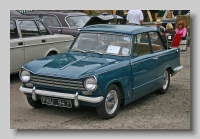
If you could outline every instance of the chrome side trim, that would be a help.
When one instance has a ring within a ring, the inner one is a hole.
[[[49,91],[45,91],[37,89],[36,88],[35,92],[37,95],[41,95],[46,96],[55,97],[69,99],[75,99],[76,95],[77,94],[62,93]],[[91,98],[93,97],[89,97],[78,95],[78,100],[79,100],[92,103],[98,103],[102,101],[103,101],[104,97],[102,96]],[[32,87],[31,89],[27,88],[25,88],[21,86],[19,90],[21,91],[19,92],[26,93],[32,94]]]
[[[63,41],[58,41],[54,42],[40,43],[36,44],[24,45],[23,47],[35,46],[42,45],[53,44],[58,43],[69,42],[74,40],[65,40]]]

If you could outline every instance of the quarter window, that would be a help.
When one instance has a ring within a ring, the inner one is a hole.
[[[153,52],[160,51],[160,50],[164,50],[164,46],[162,41],[160,37],[157,32],[149,32],[149,35],[151,40],[152,48]]]
[[[49,26],[61,27],[60,26],[60,25],[56,17],[54,16],[50,16],[44,15],[43,17],[43,21]]]
[[[17,29],[16,24],[14,20],[10,20],[10,39],[20,38],[19,37],[19,35]]]
[[[140,56],[151,53],[150,49],[150,45],[149,40],[148,33],[143,33],[135,35],[134,40],[134,50],[133,55],[136,56]]]
[[[37,21],[37,22],[39,26],[40,31],[42,35],[49,35],[51,33],[44,27],[46,26],[42,25],[44,24],[39,21]]]
[[[40,34],[35,22],[36,21],[28,20],[19,20],[19,26],[21,30],[22,37],[28,37],[39,36]]]

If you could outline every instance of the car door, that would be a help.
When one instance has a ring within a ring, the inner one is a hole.
[[[14,20],[10,20],[10,73],[15,73],[19,71],[24,63],[24,43],[23,38],[20,38],[20,33],[18,31],[17,24],[16,26],[16,21]]]
[[[58,18],[54,15],[48,15],[44,14],[42,15],[41,16],[41,17],[47,26],[48,26],[52,33],[59,34],[64,34],[62,32],[63,28]]]
[[[163,80],[163,76],[165,69],[166,71],[167,66],[171,66],[168,64],[170,63],[172,67],[173,65],[173,63],[179,63],[179,58],[180,52],[175,49],[171,49],[167,50],[166,46],[164,44],[162,39],[163,39],[158,32],[149,32],[151,42],[152,50],[154,54],[154,56],[158,59],[156,60],[157,74],[156,72],[157,80],[157,85],[158,87],[161,86]]]
[[[153,90],[156,85],[156,77],[157,71],[156,64],[157,60],[155,56],[152,53],[150,42],[149,38],[148,33],[142,33],[134,36],[135,39],[133,49],[133,56],[131,60],[132,76],[133,97],[136,99],[146,94],[151,92],[151,90]]]
[[[26,63],[30,61],[44,57],[46,53],[48,45],[45,39],[41,34],[39,30],[35,20],[22,19],[24,20],[18,20],[19,23],[19,27],[21,31],[21,34],[23,38],[24,42],[24,59],[25,59],[24,63]]]

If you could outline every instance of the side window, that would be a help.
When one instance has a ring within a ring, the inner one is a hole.
[[[60,26],[60,25],[56,17],[55,16],[47,15],[43,15],[43,21],[49,26],[61,27]]]
[[[152,48],[153,52],[157,51],[164,50],[164,46],[162,40],[161,41],[162,37],[161,39],[157,32],[149,32],[150,40],[151,40]],[[167,38],[162,38],[165,39]]]
[[[37,21],[40,31],[42,35],[49,35],[51,33],[44,27],[46,26],[42,25],[44,24],[39,21]]]
[[[19,20],[19,26],[21,30],[22,37],[28,37],[39,36],[40,34],[35,22],[36,21],[30,20]]]
[[[134,49],[133,56],[140,56],[151,53],[149,40],[148,35],[147,33],[143,33],[135,35],[134,40]]]
[[[19,35],[17,29],[16,24],[14,20],[10,20],[10,39],[20,38],[19,37]]]

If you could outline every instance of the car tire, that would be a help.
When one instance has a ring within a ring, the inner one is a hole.
[[[43,104],[42,104],[40,99],[39,99],[36,101],[33,100],[32,97],[27,97],[27,100],[30,106],[32,106],[34,108],[41,108],[47,106]]]
[[[158,91],[158,93],[163,94],[165,94],[167,91],[169,87],[170,83],[170,73],[168,69],[166,70],[165,71],[163,75],[163,82],[162,86]]]
[[[105,97],[101,105],[98,107],[96,109],[98,116],[103,119],[109,119],[115,117],[119,110],[121,101],[121,94],[119,89],[116,85],[112,84],[114,85],[109,86],[107,89]]]

